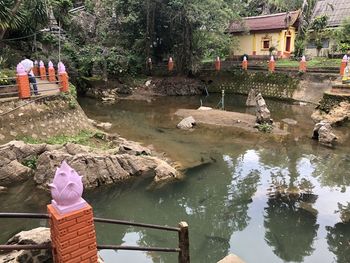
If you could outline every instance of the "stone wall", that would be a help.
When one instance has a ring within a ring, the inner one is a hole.
[[[208,72],[200,74],[200,79],[205,83],[209,92],[221,92],[222,88],[227,93],[234,93],[246,95],[249,93],[250,89],[254,88],[265,97],[280,99],[305,101],[309,102],[316,103],[322,98],[323,92],[331,88],[331,80],[335,79],[327,74],[323,75],[305,75],[297,73],[290,74],[284,73],[272,73],[254,71],[256,72],[228,71],[221,72]]]
[[[299,83],[299,79],[293,78],[286,74],[276,73],[272,74],[261,72],[257,72],[249,73],[237,71],[229,72],[230,73],[225,72],[213,74],[209,74],[200,77],[208,83],[208,92],[219,92],[223,89],[228,93],[249,94],[250,89],[254,88],[264,96],[282,99],[292,99],[294,91],[297,90]]]
[[[58,96],[45,97],[37,100],[31,103],[25,100],[14,100],[6,102],[0,102],[0,143],[3,143],[13,139],[25,137],[40,138],[46,138],[59,135],[73,135],[78,133],[83,130],[93,130],[91,124],[89,123],[85,114],[76,101],[72,98],[65,95],[56,95]]]

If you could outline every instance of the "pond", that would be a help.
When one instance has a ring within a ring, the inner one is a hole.
[[[202,98],[205,106],[215,107],[221,98],[216,94],[206,98],[196,97],[160,97],[153,101],[136,101],[122,100],[112,104],[104,104],[88,98],[80,98],[80,104],[88,116],[99,121],[107,121],[113,124],[113,131],[128,139],[141,142],[146,146],[151,145],[156,151],[165,153],[167,157],[179,163],[184,168],[185,180],[154,188],[149,179],[138,179],[121,184],[100,188],[84,193],[84,197],[94,208],[95,216],[174,226],[183,221],[188,222],[190,229],[191,263],[216,262],[231,252],[248,262],[350,262],[350,223],[346,223],[350,216],[350,147],[348,127],[342,127],[337,130],[343,141],[336,149],[329,149],[319,145],[311,139],[313,124],[310,117],[314,107],[295,105],[271,100],[267,100],[272,116],[290,135],[283,137],[260,133],[248,133],[242,130],[198,125],[194,131],[182,131],[175,128],[180,119],[173,114],[180,108],[197,108]],[[144,246],[173,247],[177,246],[177,235],[140,228],[97,224],[98,244],[123,244]],[[31,183],[26,183],[0,195],[1,211],[43,212],[50,199],[48,195],[38,190],[34,191]],[[100,252],[106,262],[177,262],[177,254],[112,251],[105,251]],[[45,224],[44,221],[26,223],[3,219],[1,242],[17,231]],[[226,95],[226,110],[253,113],[253,109],[244,107],[245,97],[236,95]],[[295,126],[281,125],[284,118],[292,118],[299,123]]]

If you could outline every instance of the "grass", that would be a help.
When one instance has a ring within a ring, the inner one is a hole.
[[[313,68],[332,67],[340,67],[341,61],[341,59],[332,59],[321,57],[315,57],[308,61],[307,62],[307,67]],[[281,59],[276,61],[276,66],[281,67],[299,67],[299,61],[287,59]]]
[[[52,145],[62,145],[68,143],[73,143],[92,147],[93,148],[106,149],[110,149],[108,141],[103,139],[104,137],[103,133],[90,131],[81,131],[79,134],[71,136],[72,135],[60,135],[52,137],[45,139],[38,139],[31,137],[24,137],[18,138],[26,143],[33,144],[37,144],[44,143]]]

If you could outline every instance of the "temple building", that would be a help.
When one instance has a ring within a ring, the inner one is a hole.
[[[328,17],[327,24],[327,30],[334,30],[340,27],[345,19],[350,17],[350,0],[319,0],[316,4],[313,11],[312,18],[312,22],[316,18],[320,16],[324,15]],[[339,52],[335,39],[331,37],[324,37],[322,40],[322,48],[319,55],[324,56],[328,56],[335,53]],[[317,56],[317,51],[316,47],[315,40],[311,38],[307,44],[305,52],[307,56]]]
[[[289,57],[294,50],[294,44],[299,21],[300,11],[289,12],[243,18],[241,21],[235,21],[231,22],[227,32],[236,37],[238,43],[234,49],[234,57],[241,56],[245,54],[251,57],[258,58],[263,58],[270,55],[271,53],[280,58],[285,57],[285,58]]]

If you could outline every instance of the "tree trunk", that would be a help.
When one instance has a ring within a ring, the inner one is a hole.
[[[16,0],[15,3],[15,4],[11,11],[11,15],[10,15],[12,18],[13,20],[13,18],[16,14],[23,0]],[[7,29],[4,29],[0,31],[0,40],[2,40],[4,38],[5,34],[7,31]]]

